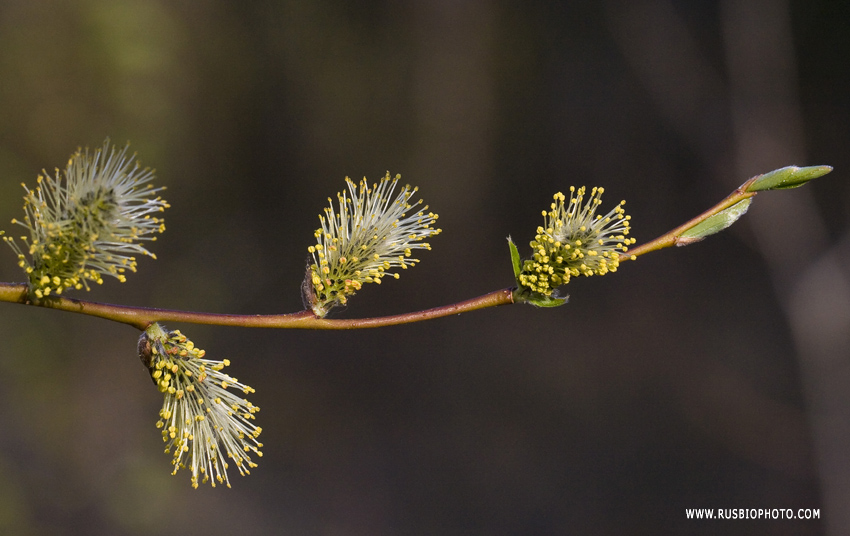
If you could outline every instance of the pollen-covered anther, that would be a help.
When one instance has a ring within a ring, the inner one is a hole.
[[[400,276],[393,269],[407,269],[419,260],[411,258],[413,249],[430,249],[430,245],[422,241],[441,232],[432,227],[437,218],[435,213],[425,213],[427,206],[411,215],[407,213],[423,201],[409,202],[416,189],[406,185],[397,190],[400,176],[391,177],[388,173],[380,181],[369,186],[365,179],[357,183],[346,177],[347,191],[339,192],[337,205],[332,202],[324,211],[327,217],[320,217],[321,228],[314,233],[318,243],[308,248],[313,258],[308,283],[312,282],[310,301],[314,313],[322,317],[336,305],[341,305],[365,283],[379,283],[384,275]]]
[[[20,225],[29,231],[30,237],[20,237],[27,247],[21,249],[12,238],[3,238],[17,254],[20,265],[28,275],[30,294],[37,298],[58,294],[67,289],[88,289],[88,282],[101,284],[106,274],[125,282],[124,266],[135,272],[133,253],[155,257],[139,241],[155,239],[154,234],[163,232],[164,226],[161,219],[150,217],[150,213],[162,211],[169,204],[153,194],[164,188],[153,188],[150,182],[154,177],[152,170],[141,168],[127,152],[127,147],[119,151],[112,147],[107,140],[102,147],[93,152],[78,150],[69,160],[64,171],[56,170],[55,177],[45,173],[37,177],[38,186],[31,191],[24,184],[24,220],[13,220],[14,224]]]
[[[156,381],[165,369],[169,371],[160,379],[159,386],[165,397],[156,426],[162,429],[163,439],[166,443],[166,453],[173,451],[174,475],[180,469],[189,468],[192,486],[197,488],[199,483],[224,484],[230,487],[226,463],[219,452],[253,452],[260,457],[262,444],[256,440],[262,430],[251,423],[259,408],[237,394],[238,390],[245,394],[253,393],[253,389],[221,371],[230,361],[212,361],[204,359],[205,351],[196,348],[192,342],[177,331],[167,332],[157,324],[152,324],[142,336],[150,348],[150,355],[177,355],[174,361],[159,359],[151,366],[152,376]],[[252,467],[256,466],[246,453],[243,461]]]
[[[596,210],[601,204],[602,188],[592,188],[589,198],[585,199],[586,188],[571,187],[569,200],[560,192],[554,195],[550,211],[543,211],[544,225],[537,228],[535,239],[530,243],[534,251],[532,260],[524,261],[519,281],[533,291],[549,296],[559,286],[569,282],[570,277],[600,275],[615,271],[619,264],[619,251],[627,251],[629,245],[636,241],[628,237],[630,216],[625,215],[622,201],[605,215],[597,215]],[[546,274],[546,278],[536,276],[535,274]]]

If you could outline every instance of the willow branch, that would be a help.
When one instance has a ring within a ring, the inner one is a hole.
[[[30,301],[26,283],[0,283],[0,301],[38,306],[102,318],[129,325],[141,330],[156,322],[175,322],[227,326],[286,329],[313,329],[336,330],[371,328],[418,322],[486,308],[515,303],[514,294],[515,288],[502,289],[461,302],[420,311],[389,316],[357,319],[337,319],[319,318],[310,310],[274,315],[242,315],[209,313],[115,305],[71,298],[52,296],[36,301]],[[620,255],[619,262],[631,260],[640,255],[672,246],[684,246],[702,239],[683,236],[685,232],[711,217],[756,194],[746,191],[748,186],[760,177],[755,177],[742,185],[715,206],[683,224],[660,236]]]
[[[381,327],[415,322],[448,316],[490,307],[513,303],[512,288],[503,289],[461,302],[416,312],[381,317],[358,319],[336,319],[318,318],[309,310],[277,315],[242,315],[209,313],[115,305],[63,297],[51,297],[35,302],[28,301],[26,284],[0,283],[0,301],[39,306],[69,312],[84,314],[123,323],[144,331],[153,322],[180,322],[211,325],[287,329],[316,329],[339,330]]]

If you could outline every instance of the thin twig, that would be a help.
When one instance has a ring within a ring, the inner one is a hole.
[[[0,283],[0,301],[39,306],[103,318],[126,324],[142,330],[154,322],[180,322],[212,325],[288,329],[325,329],[340,330],[379,327],[409,323],[443,317],[484,308],[513,303],[512,288],[503,289],[461,302],[420,311],[389,316],[360,319],[336,319],[318,318],[309,310],[277,315],[233,315],[116,305],[62,297],[49,297],[36,302],[28,301],[26,284]]]
[[[668,232],[652,240],[634,248],[630,248],[628,252],[621,254],[619,258],[620,263],[631,260],[635,257],[654,251],[673,246],[683,246],[688,245],[701,239],[684,239],[681,235],[698,224],[745,199],[755,196],[757,192],[745,192],[747,186],[758,177],[754,177],[743,184],[718,204],[692,219]]]

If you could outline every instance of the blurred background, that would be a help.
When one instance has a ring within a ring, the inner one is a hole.
[[[172,208],[165,214],[168,230],[124,285],[112,280],[78,297],[121,304],[235,313],[281,313],[301,309],[299,288],[318,215],[349,177],[376,180],[388,171],[419,187],[444,231],[403,278],[365,287],[336,318],[351,318],[400,313],[449,303],[513,285],[506,236],[512,235],[524,255],[553,193],[573,185],[604,186],[606,208],[625,198],[638,243],[652,239],[714,204],[752,175],[788,165],[833,164],[835,172],[799,190],[761,194],[738,225],[695,246],[649,254],[610,276],[572,281],[569,305],[552,310],[510,306],[414,325],[355,332],[272,331],[176,325],[214,358],[231,358],[230,373],[255,388],[265,454],[249,478],[231,474],[233,489],[192,489],[185,470],[174,476],[155,423],[162,401],[136,356],[136,330],[109,321],[0,303],[0,533],[27,535],[291,534],[295,535],[850,534],[850,203],[850,3],[832,0],[387,1],[3,0],[0,12],[0,228],[18,235],[10,219],[22,216],[22,187],[41,171],[63,166],[76,147],[130,141],[143,165],[154,167]],[[698,521],[686,519],[685,508],[820,508],[817,521]],[[23,281],[10,249],[0,264],[0,281]]]

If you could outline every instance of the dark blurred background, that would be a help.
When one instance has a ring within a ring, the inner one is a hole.
[[[8,220],[22,216],[22,181],[32,185],[39,170],[62,167],[77,146],[98,147],[106,137],[132,146],[168,189],[167,230],[125,285],[113,280],[79,297],[122,304],[236,313],[280,313],[301,309],[299,287],[318,215],[349,177],[376,180],[388,170],[418,187],[444,230],[413,271],[362,290],[336,318],[402,313],[469,298],[513,284],[506,238],[510,233],[524,252],[553,194],[572,185],[605,186],[605,207],[624,199],[640,244],[710,207],[750,176],[788,165],[833,164],[835,172],[799,190],[761,194],[740,224],[695,246],[650,254],[606,277],[573,281],[569,305],[551,310],[507,306],[415,325],[354,332],[272,331],[177,325],[212,357],[232,359],[231,374],[255,388],[265,456],[249,478],[231,474],[233,489],[192,489],[185,470],[174,476],[155,423],[162,400],[136,358],[136,331],[104,320],[0,303],[0,533],[26,535],[291,534],[295,535],[850,534],[850,151],[850,3],[837,0],[437,1],[409,2],[162,0],[3,0],[0,10],[0,219],[6,232],[20,233]],[[817,521],[698,521],[686,519],[685,508],[820,508]],[[0,281],[23,281],[10,249],[0,264]]]

